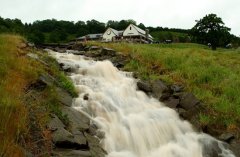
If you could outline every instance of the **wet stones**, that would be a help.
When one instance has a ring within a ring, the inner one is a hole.
[[[229,143],[233,140],[235,139],[234,135],[230,133],[224,133],[220,135],[219,138],[221,140],[225,142]]]
[[[179,105],[183,108],[187,110],[194,108],[194,107],[200,103],[200,101],[191,93],[183,93],[183,94],[180,98],[180,103]]]
[[[66,106],[72,107],[70,106],[72,106],[72,102],[73,98],[72,97],[68,92],[61,88],[56,88],[56,90],[58,97],[57,98],[59,102]]]
[[[152,89],[150,84],[146,82],[140,81],[138,81],[137,84],[138,89],[144,91],[146,93],[152,92]]]
[[[161,97],[163,93],[165,93],[169,92],[169,88],[167,86],[164,82],[160,80],[155,80],[157,81],[152,82],[151,86],[152,84],[152,92],[155,98],[156,97],[157,99],[161,99],[159,98]]]
[[[88,100],[89,98],[89,94],[85,94],[83,97],[84,100]]]

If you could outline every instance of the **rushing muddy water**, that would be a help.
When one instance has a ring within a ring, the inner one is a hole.
[[[57,59],[58,61],[75,69],[73,73],[71,73],[71,77],[78,91],[79,96],[74,102],[73,107],[81,111],[85,112],[105,135],[101,142],[103,147],[108,153],[107,157],[204,157],[216,155],[226,157],[234,157],[229,150],[224,148],[224,144],[205,134],[194,132],[191,125],[188,122],[181,120],[176,112],[153,98],[149,97],[141,91],[137,90],[136,80],[132,78],[130,73],[122,72],[116,68],[108,61],[94,61],[86,57],[65,53],[58,53],[51,51],[49,53]]]

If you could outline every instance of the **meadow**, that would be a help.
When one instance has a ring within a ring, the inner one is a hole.
[[[183,85],[186,91],[194,93],[204,104],[205,111],[199,114],[199,121],[204,125],[212,125],[232,131],[239,132],[240,124],[240,50],[232,49],[217,49],[217,51],[213,51],[206,46],[197,44],[187,43],[165,44],[140,44],[118,43],[90,43],[101,46],[112,48],[127,55],[131,55],[131,60],[124,68],[129,71],[134,71],[138,73],[142,79],[149,80],[160,79],[170,84],[176,84]]]

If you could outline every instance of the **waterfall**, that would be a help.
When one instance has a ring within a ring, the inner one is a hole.
[[[172,109],[165,106],[164,104],[153,98],[148,96],[141,91],[137,90],[136,81],[131,75],[131,73],[123,72],[114,67],[110,61],[93,61],[92,59],[67,53],[48,52],[60,62],[72,67],[74,70],[70,76],[78,92],[79,96],[75,100],[73,104],[74,108],[83,112],[88,115],[101,131],[105,133],[105,137],[102,139],[101,143],[103,147],[108,153],[107,157],[207,157],[207,154],[213,150],[220,149],[218,156],[229,157],[235,157],[229,150],[225,148],[223,143],[204,133],[196,133],[189,122],[181,120],[176,112]]]

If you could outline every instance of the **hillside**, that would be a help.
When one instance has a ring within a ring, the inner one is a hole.
[[[75,90],[72,84],[63,72],[59,71],[59,67],[57,62],[42,51],[29,46],[26,44],[26,40],[22,37],[16,35],[0,34],[0,75],[1,79],[0,84],[0,157],[13,156],[19,157],[24,156],[49,156],[53,148],[52,141],[51,143],[52,135],[51,130],[47,126],[53,117],[57,117],[67,126],[69,126],[69,119],[64,113],[63,115],[61,107],[62,105],[61,94],[76,96]]]
[[[147,80],[152,80],[161,79],[170,84],[184,85],[186,91],[192,92],[195,95],[204,103],[204,107],[199,116],[199,120],[203,128],[209,126],[214,129],[214,131],[224,132],[222,131],[233,132],[239,136],[240,128],[240,96],[239,98],[240,90],[236,87],[240,87],[240,50],[232,50],[220,49],[216,52],[212,51],[206,46],[195,44],[155,44],[148,45],[117,43],[89,43],[92,44],[112,48],[127,55],[130,55],[132,59],[124,68],[125,70],[137,72],[140,78]]]

